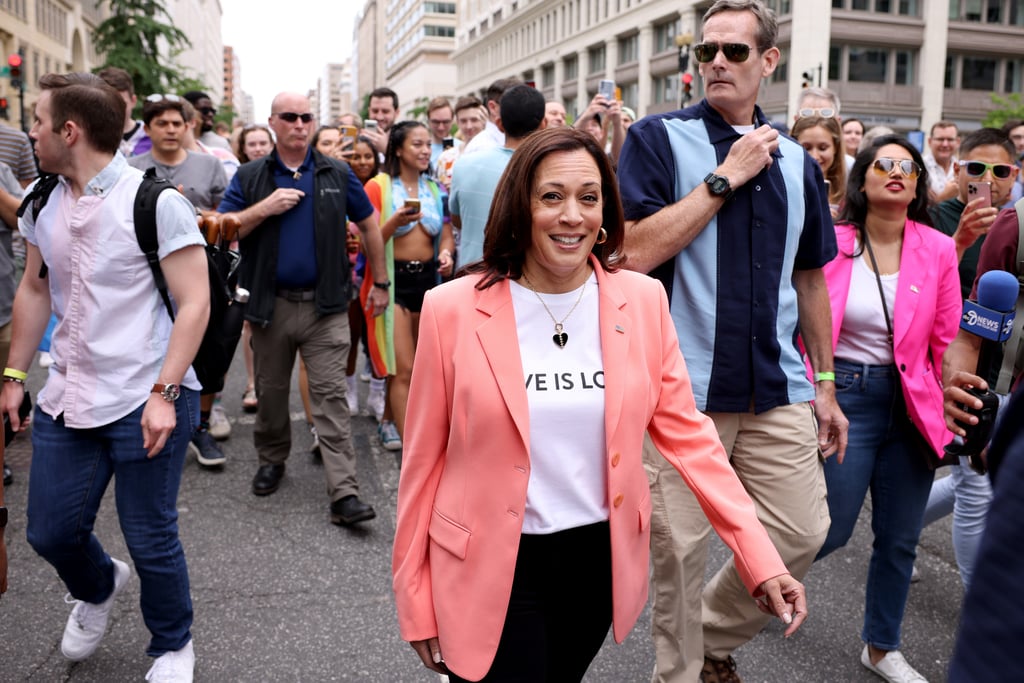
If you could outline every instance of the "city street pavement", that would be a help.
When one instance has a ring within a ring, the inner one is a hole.
[[[222,401],[233,423],[232,437],[222,444],[229,459],[223,470],[203,470],[191,456],[186,461],[179,502],[181,534],[189,565],[195,613],[196,681],[437,681],[398,634],[389,576],[400,454],[381,449],[372,417],[352,418],[361,496],[376,507],[378,518],[353,529],[330,525],[322,467],[308,452],[310,441],[297,392],[292,395],[293,446],[284,483],[274,495],[256,498],[249,487],[258,462],[252,446],[253,417],[240,411],[245,372],[237,357]],[[109,631],[99,650],[86,662],[70,664],[60,654],[60,639],[70,608],[63,600],[66,591],[51,567],[36,555],[25,541],[25,507],[31,448],[27,434],[21,435],[7,452],[16,480],[5,492],[11,518],[6,534],[10,563],[10,589],[0,602],[0,681],[48,681],[101,682],[142,681],[151,661],[145,653],[149,638],[138,607],[139,585],[135,574],[113,610]],[[866,509],[850,545],[814,566],[806,581],[811,615],[801,631],[786,641],[778,621],[734,654],[745,682],[842,681],[881,681],[859,664],[864,585],[871,541]],[[917,559],[922,580],[912,586],[903,631],[903,650],[909,662],[931,681],[944,681],[962,598],[947,518],[925,530]],[[610,638],[587,674],[586,681],[615,683],[648,681],[654,662],[649,636],[649,611],[645,611],[623,645],[615,645]],[[118,526],[111,486],[97,521],[97,535],[113,557],[129,560]],[[28,383],[34,392],[41,386],[45,371],[33,366]],[[716,540],[711,562],[716,569],[729,552]],[[367,384],[360,382],[361,398],[365,401]]]

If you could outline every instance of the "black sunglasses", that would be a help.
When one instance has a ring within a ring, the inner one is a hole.
[[[720,49],[728,61],[733,62],[744,62],[749,58],[751,47],[745,44],[739,43],[725,43],[720,45],[715,43],[701,43],[693,46],[693,54],[697,61],[701,63],[708,63],[712,61]]]
[[[920,173],[920,166],[912,160],[908,159],[897,160],[885,157],[879,157],[873,161],[872,167],[878,174],[888,176],[894,168],[898,167],[902,175],[909,179],[916,179]]]
[[[281,113],[274,114],[281,119],[289,123],[293,123],[300,119],[304,123],[309,123],[314,119],[313,114],[307,112],[301,114],[293,112],[281,112]]]
[[[1000,163],[992,164],[979,161],[968,160],[959,162],[960,168],[964,170],[967,175],[973,177],[980,177],[984,175],[986,170],[990,170],[995,178],[1000,179],[1005,179],[1011,176],[1014,167],[1010,164]]]
[[[206,115],[216,115],[217,111],[216,108],[210,107],[199,108],[199,112]]]

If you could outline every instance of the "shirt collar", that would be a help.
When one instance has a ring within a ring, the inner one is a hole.
[[[312,146],[307,147],[307,153],[302,163],[297,170],[300,172],[307,172],[311,170],[312,166]],[[294,172],[285,166],[278,155],[277,151],[275,149],[273,156],[277,172],[283,174],[290,174]]]
[[[87,183],[84,189],[83,196],[91,196],[105,197],[110,191],[116,183],[127,166],[127,160],[119,150],[115,154],[109,164],[93,178]],[[69,184],[67,180],[64,176],[60,176],[62,183]]]

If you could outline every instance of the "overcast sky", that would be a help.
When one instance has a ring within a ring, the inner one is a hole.
[[[223,45],[232,46],[241,63],[241,88],[253,97],[256,121],[263,122],[269,114],[271,100],[278,93],[286,90],[304,93],[313,88],[328,62],[342,62],[351,55],[354,19],[363,2],[358,0],[221,0]]]

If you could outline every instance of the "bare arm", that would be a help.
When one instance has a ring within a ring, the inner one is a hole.
[[[712,194],[706,184],[702,183],[682,199],[641,220],[626,222],[625,249],[628,256],[627,268],[646,273],[673,257],[688,246],[704,229],[724,203],[723,198]],[[765,125],[743,136],[733,144],[727,157],[713,173],[726,177],[735,191],[773,162],[771,155],[778,147],[778,131]]]
[[[819,268],[808,270],[795,270],[793,276],[793,282],[797,295],[801,335],[814,373],[833,371],[831,307],[823,271]],[[843,461],[847,443],[849,423],[836,402],[834,381],[815,382],[815,400],[814,407],[819,426],[818,443],[823,455],[827,458],[835,453],[839,462]]]
[[[16,228],[18,224],[18,219],[16,213],[20,205],[21,200],[6,191],[0,185],[0,220],[7,225]]]
[[[167,281],[168,289],[177,304],[177,310],[168,345],[166,357],[157,378],[157,382],[179,384],[183,379],[197,352],[209,319],[210,297],[206,257],[203,247],[195,245],[177,250],[161,260],[160,265]],[[141,422],[144,440],[143,445],[151,458],[162,450],[176,423],[176,413],[173,405],[154,392],[149,398],[144,409]]]
[[[977,417],[960,408],[958,404],[965,404],[980,410],[983,405],[981,400],[965,391],[967,387],[988,388],[987,382],[976,374],[978,361],[982,342],[979,337],[961,329],[943,354],[942,367],[944,410],[947,429],[960,436],[966,436],[965,430],[956,424],[955,420],[972,425],[977,423]]]
[[[378,214],[375,212],[356,224],[360,231],[363,246],[372,274],[386,274],[387,270],[384,243],[377,221]],[[387,308],[390,298],[389,291],[374,286],[370,288],[369,302],[373,315],[380,315]]]
[[[6,367],[26,372],[48,324],[51,309],[48,279],[38,277],[42,259],[37,246],[26,242],[26,267],[13,303],[11,346]],[[24,385],[14,382],[4,382],[0,399],[0,410],[8,416],[13,429],[18,432],[25,427],[18,415],[24,392]]]
[[[233,215],[240,221],[240,227],[238,233],[239,239],[246,237],[259,225],[271,216],[279,215],[289,210],[297,205],[304,195],[302,191],[291,188],[279,188],[262,200],[242,210],[224,215]]]

